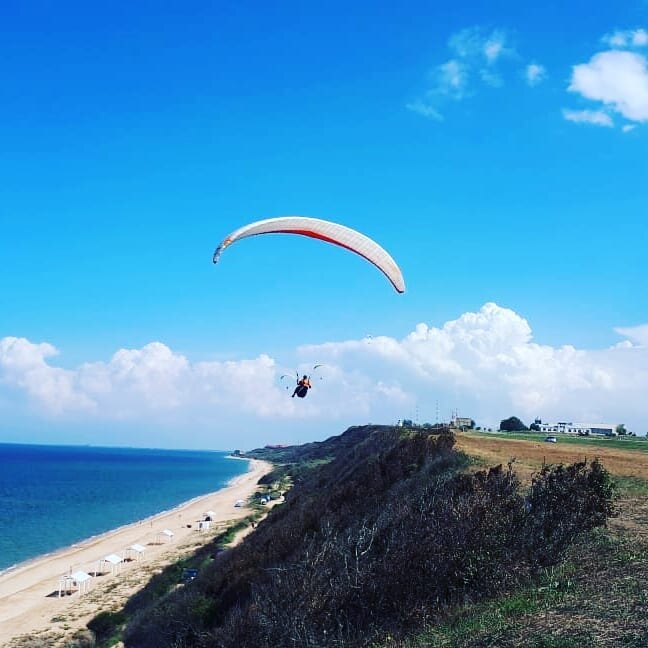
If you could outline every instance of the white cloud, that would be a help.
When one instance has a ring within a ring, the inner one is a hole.
[[[648,31],[642,28],[631,30],[618,30],[610,34],[605,35],[602,39],[602,42],[614,48],[642,47],[648,45]]]
[[[614,329],[618,334],[639,345],[639,346],[648,348],[648,324],[631,327],[619,327]]]
[[[635,129],[637,125],[633,124],[626,124],[622,126],[622,131],[625,133],[629,132]]]
[[[514,54],[514,48],[507,46],[508,36],[504,30],[498,29],[493,30],[489,33],[485,33],[481,27],[470,27],[451,35],[448,41],[448,45],[458,58],[472,61],[477,64],[494,65],[500,58]]]
[[[531,63],[526,66],[525,72],[525,77],[528,85],[532,87],[536,86],[546,79],[547,75],[545,67],[539,64],[535,63]]]
[[[504,85],[504,77],[501,69],[505,60],[513,60],[517,58],[515,50],[509,43],[510,38],[507,32],[501,29],[487,31],[477,26],[458,31],[449,37],[448,46],[451,55],[449,59],[433,68],[430,75],[430,84],[423,97],[406,104],[407,109],[429,118],[442,121],[441,109],[450,101],[460,101],[474,94],[480,85],[486,85],[497,89]]]
[[[468,69],[465,64],[455,59],[452,59],[438,66],[436,73],[437,78],[436,82],[437,91],[450,96],[456,99],[462,99],[465,95],[468,79]]]
[[[578,111],[565,109],[563,111],[563,115],[566,120],[578,123],[585,123],[607,127],[613,127],[614,123],[610,116],[606,113],[599,110],[595,111],[587,110],[582,110]]]
[[[439,327],[420,324],[401,341],[385,337],[373,337],[370,344],[352,341],[307,347],[302,352],[343,365],[361,366],[397,377],[404,392],[410,394],[428,410],[422,416],[433,417],[431,402],[438,399],[444,404],[446,413],[453,407],[460,407],[461,411],[484,424],[497,424],[500,419],[515,413],[528,419],[539,415],[546,419],[607,420],[624,422],[641,433],[648,429],[648,418],[642,408],[643,394],[648,387],[648,347],[637,347],[628,341],[604,350],[580,350],[570,345],[554,347],[533,342],[530,323],[513,311],[489,302],[477,312],[468,313]],[[616,330],[635,339],[648,340],[648,326]]]
[[[648,65],[645,57],[635,52],[611,50],[595,54],[588,63],[574,66],[571,81],[568,90],[589,100],[598,102],[607,108],[634,122],[648,121]]]
[[[484,53],[489,64],[495,63],[505,50],[503,43],[503,40],[494,39],[490,39],[485,43],[484,48]]]
[[[22,393],[28,401],[18,412],[24,419],[65,417],[65,421],[131,423],[214,430],[223,437],[246,429],[258,439],[287,438],[306,440],[304,430],[317,439],[316,428],[334,434],[348,424],[413,418],[417,407],[422,420],[434,420],[436,400],[445,420],[454,406],[483,425],[495,425],[510,414],[526,418],[617,421],[642,434],[648,430],[648,417],[643,403],[648,389],[648,324],[615,330],[626,339],[605,350],[578,349],[568,344],[557,347],[535,343],[530,323],[514,311],[489,302],[479,309],[438,326],[421,323],[401,339],[383,336],[298,347],[282,367],[268,354],[238,360],[193,362],[158,341],[137,349],[120,349],[106,362],[91,362],[69,370],[54,366],[57,351],[50,343],[36,344],[22,338],[0,338],[0,407],[7,416],[6,404]],[[315,363],[325,363],[324,376],[305,400],[292,399],[278,378],[282,373],[307,372]]]
[[[416,100],[416,101],[406,104],[407,109],[420,115],[427,118],[439,121],[443,121],[443,116],[431,105],[424,102],[420,100]]]
[[[93,408],[94,402],[78,388],[77,376],[74,372],[50,366],[46,360],[59,354],[55,347],[48,343],[34,344],[24,338],[7,337],[0,339],[0,384],[24,391],[27,395],[40,403],[48,413],[59,414],[67,410],[85,410]]]

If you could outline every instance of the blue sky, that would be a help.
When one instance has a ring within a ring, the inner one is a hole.
[[[418,411],[430,419],[439,399],[443,417],[453,407],[490,425],[509,415],[624,421],[644,434],[648,419],[629,385],[648,386],[646,267],[647,218],[648,3],[622,3],[487,3],[355,3],[245,3],[112,3],[103,7],[67,2],[4,3],[1,11],[0,164],[0,345],[0,436],[8,440],[187,445],[186,430],[194,430],[193,446],[232,447],[231,434],[249,443],[316,438],[366,420],[391,420]],[[232,247],[217,268],[210,263],[212,250],[226,234],[249,221],[288,213],[336,220],[376,238],[399,261],[409,289],[400,297],[374,268],[344,251],[298,237],[260,237]],[[420,322],[436,332],[449,325],[452,348],[475,333],[476,316],[482,333],[500,339],[502,321],[514,322],[518,343],[494,354],[516,358],[499,391],[485,390],[493,377],[475,370],[488,359],[446,353],[463,371],[451,373],[430,335],[424,361],[405,342]],[[331,374],[298,411],[275,384],[282,368],[318,362],[327,355]],[[242,397],[221,376],[262,358],[269,358],[242,373],[264,396]],[[104,399],[88,382],[87,365],[101,366]],[[359,354],[343,344],[383,335],[386,346],[366,343]],[[410,350],[397,362],[384,360],[391,341]],[[123,349],[130,351],[129,369],[115,369],[114,355]],[[192,372],[193,399],[179,391]],[[555,360],[525,363],[529,351]],[[208,385],[206,400],[197,399],[195,385]],[[566,344],[576,350],[572,359],[560,355]]]

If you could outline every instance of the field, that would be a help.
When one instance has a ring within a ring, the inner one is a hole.
[[[558,435],[556,444],[544,442],[545,434],[502,434],[471,432],[457,434],[457,447],[469,455],[477,458],[490,465],[507,462],[514,457],[517,470],[521,477],[527,477],[544,463],[570,463],[598,457],[612,474],[624,477],[632,477],[648,480],[648,441],[622,438],[602,439],[562,435]]]
[[[600,529],[584,537],[571,549],[563,564],[540,575],[536,583],[525,589],[488,602],[464,606],[454,614],[446,625],[433,627],[405,644],[408,648],[423,646],[448,647],[498,647],[563,648],[582,646],[622,646],[633,648],[648,646],[648,620],[645,607],[648,591],[648,442],[628,439],[598,439],[558,436],[558,444],[544,443],[544,435],[515,435],[468,432],[457,435],[457,446],[481,465],[505,463],[512,459],[521,479],[527,483],[543,463],[569,463],[598,457],[615,479],[618,495],[618,516],[610,521],[607,529]]]
[[[571,434],[551,433],[558,438],[559,443],[571,445],[590,445],[596,447],[617,447],[629,450],[639,450],[648,452],[648,441],[643,437],[635,437],[625,436],[609,437],[597,435],[592,435],[587,437]],[[470,431],[465,433],[488,438],[514,439],[521,440],[543,442],[547,434],[534,432],[493,432],[489,433],[476,431]]]

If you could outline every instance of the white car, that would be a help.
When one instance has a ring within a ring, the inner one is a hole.
[[[546,437],[545,437],[544,441],[546,442],[553,443],[557,443],[557,439],[556,436],[551,435]]]

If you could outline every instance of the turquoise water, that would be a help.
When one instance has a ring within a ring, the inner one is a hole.
[[[26,560],[163,511],[190,499],[222,488],[233,478],[247,471],[248,462],[228,459],[225,452],[0,444],[0,571]]]

